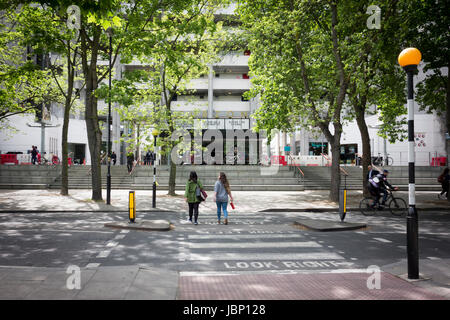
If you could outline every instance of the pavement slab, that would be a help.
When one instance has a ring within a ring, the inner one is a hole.
[[[237,274],[233,275],[181,276],[178,300],[342,300],[417,300],[442,300],[444,297],[422,288],[417,287],[397,277],[385,272],[380,272],[380,289],[369,289],[367,284],[370,274],[361,272],[362,273],[329,273],[307,274]]]

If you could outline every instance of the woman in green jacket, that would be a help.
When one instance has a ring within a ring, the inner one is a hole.
[[[188,202],[189,208],[189,221],[192,222],[192,217],[194,214],[194,224],[197,225],[198,223],[198,213],[199,205],[200,201],[198,200],[196,191],[197,187],[201,189],[203,189],[203,185],[202,185],[201,181],[198,180],[197,175],[195,171],[191,171],[189,179],[186,184],[185,193],[186,202]]]

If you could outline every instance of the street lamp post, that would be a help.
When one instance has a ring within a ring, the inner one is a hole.
[[[110,144],[111,138],[110,133],[111,105],[111,92],[112,80],[111,76],[112,72],[112,30],[110,27],[107,32],[109,36],[109,80],[108,103],[107,127],[107,137],[108,141],[107,142],[107,197],[106,204],[109,205],[111,204],[111,161],[110,148]]]
[[[153,183],[152,202],[152,208],[156,208],[156,160],[157,156],[156,152],[157,144],[157,140],[156,140],[159,133],[157,129],[153,129],[152,134],[154,138],[154,149],[153,168]]]
[[[407,80],[408,98],[407,102],[408,112],[408,154],[409,176],[409,206],[407,218],[407,249],[408,271],[408,279],[419,279],[419,265],[418,242],[418,215],[415,204],[415,163],[414,120],[414,87],[413,78],[414,74],[417,70],[417,66],[421,60],[421,54],[419,50],[415,48],[407,48],[402,51],[398,58],[398,62],[407,74]]]

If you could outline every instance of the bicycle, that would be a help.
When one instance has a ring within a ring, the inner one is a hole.
[[[237,165],[237,163],[241,158],[238,152],[237,154],[233,155],[227,155],[226,158],[226,164],[230,164],[234,165],[236,163]]]
[[[392,166],[393,164],[393,158],[388,155],[390,154],[387,154],[386,159],[383,160],[380,153],[378,153],[378,156],[373,159],[373,164],[375,165],[379,165]]]
[[[392,215],[400,217],[405,215],[407,213],[408,209],[406,202],[403,198],[395,197],[394,198],[392,190],[387,190],[388,194],[386,201],[387,205]],[[359,207],[362,214],[366,216],[371,216],[375,214],[378,209],[374,205],[375,200],[374,197],[364,197],[360,202]]]

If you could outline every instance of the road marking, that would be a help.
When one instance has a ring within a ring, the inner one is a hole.
[[[251,239],[272,238],[303,238],[303,236],[299,234],[249,234],[245,235],[239,234],[217,234],[215,235],[188,235],[188,239]]]
[[[107,243],[106,246],[107,247],[113,247],[118,245],[118,242],[111,241]]]
[[[382,238],[372,238],[375,240],[386,243],[391,243],[392,241]]]
[[[441,260],[441,258],[437,257],[427,257],[427,259],[434,260]]]
[[[113,239],[118,240],[126,238],[125,237],[125,235],[118,235]]]
[[[194,261],[200,261],[221,260],[219,261],[228,260],[249,260],[253,261],[260,260],[329,260],[344,259],[343,257],[337,254],[333,253],[314,252],[306,253],[288,253],[284,254],[274,253],[250,253],[218,253],[196,254],[191,253],[188,258],[189,260]]]
[[[226,242],[210,243],[189,243],[189,248],[277,248],[300,247],[323,247],[316,242],[307,241],[305,242],[268,242],[246,243]]]
[[[87,265],[86,266],[87,269],[94,268],[98,268],[96,267],[100,266],[100,263],[90,263]]]
[[[111,252],[111,250],[103,250],[105,251],[101,251],[97,256],[97,258],[107,258]]]
[[[119,233],[129,233],[129,230],[123,230]]]

